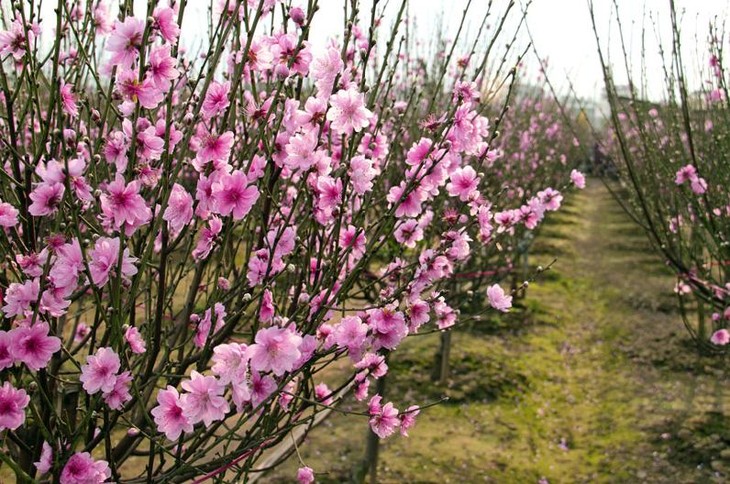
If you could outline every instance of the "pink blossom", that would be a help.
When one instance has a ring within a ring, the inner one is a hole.
[[[131,325],[125,332],[124,336],[125,340],[129,345],[132,352],[136,354],[142,354],[146,352],[146,347],[145,342],[137,328]]]
[[[76,328],[74,335],[74,343],[81,343],[84,339],[90,333],[91,329],[87,325],[83,323],[79,323]]]
[[[149,74],[152,76],[140,81],[137,72],[129,69],[121,70],[118,74],[115,87],[125,100],[132,104],[128,106],[131,110],[137,102],[143,107],[147,109],[155,109],[164,98],[164,93],[154,80],[156,75],[157,82],[163,82],[165,76],[172,72],[168,65],[162,64],[163,60],[159,59],[152,59],[159,64],[152,66],[154,70]]]
[[[0,201],[0,227],[4,227],[9,228],[15,227],[18,223],[18,216],[19,212],[11,204],[4,202]]]
[[[111,220],[115,229],[125,227],[129,229],[133,232],[138,227],[147,222],[152,218],[152,214],[139,192],[139,182],[135,181],[126,184],[123,176],[118,173],[114,181],[108,184],[106,188],[106,193],[102,193],[101,197],[101,206],[104,216]],[[127,235],[131,235],[127,229]]]
[[[313,129],[302,133],[298,133],[290,138],[285,148],[286,156],[284,165],[293,170],[300,170],[305,171],[311,168],[316,161],[315,151],[318,144],[317,131]]]
[[[117,376],[112,390],[103,394],[104,401],[106,402],[109,407],[115,410],[121,410],[123,406],[127,401],[131,400],[131,396],[129,390],[132,379],[132,377],[129,371],[125,371]]]
[[[232,174],[223,176],[221,182],[214,184],[214,196],[216,203],[218,213],[223,216],[232,215],[234,220],[241,220],[248,214],[253,206],[259,198],[259,191],[257,187],[253,185],[248,185],[248,181],[246,175],[240,170],[236,170]]]
[[[86,161],[82,158],[74,158],[63,164],[53,159],[50,160],[46,163],[39,163],[35,171],[43,180],[46,184],[63,183],[68,178],[70,185],[79,198],[85,201],[91,201],[93,198],[91,194],[91,188],[87,182],[83,175],[86,168]]]
[[[372,180],[374,179],[377,174],[372,160],[364,157],[365,156],[355,156],[350,161],[350,169],[349,173],[351,178],[353,189],[357,194],[362,195],[372,190],[373,186]]]
[[[331,122],[330,127],[334,132],[340,135],[351,135],[353,131],[357,132],[369,126],[370,119],[375,115],[365,107],[364,95],[353,88],[346,90],[341,90],[330,98],[331,107],[327,114],[327,119]]]
[[[242,382],[246,379],[247,371],[248,355],[246,351],[246,345],[235,343],[219,344],[213,349],[214,353],[212,360],[212,364],[211,371],[218,377],[221,384],[227,384],[237,382]]]
[[[355,368],[362,370],[366,369],[369,370],[371,376],[377,379],[387,374],[388,370],[388,367],[384,356],[374,353],[367,353],[355,364]]]
[[[25,421],[25,412],[24,410],[30,401],[30,398],[23,389],[18,390],[14,388],[12,384],[6,381],[0,389],[0,430],[10,429],[14,430],[21,426]]]
[[[675,284],[674,292],[680,295],[684,295],[689,294],[692,292],[692,288],[686,283],[683,281],[678,281],[676,285]]]
[[[39,322],[29,327],[21,327],[17,328],[12,331],[12,340],[10,350],[16,362],[21,362],[26,364],[30,370],[36,371],[46,367],[54,354],[60,350],[61,346],[61,340],[54,336],[49,336],[49,325],[45,322]]]
[[[586,188],[585,187],[585,177],[582,173],[575,169],[574,168],[571,172],[570,176],[571,180],[576,187],[580,189]]]
[[[457,314],[445,301],[444,297],[440,296],[433,304],[433,308],[437,319],[436,321],[438,329],[443,330],[449,328],[455,324],[456,324]]]
[[[333,391],[328,387],[326,383],[320,383],[315,386],[314,392],[316,400],[324,405],[328,405],[329,406],[333,404]]]
[[[176,68],[176,59],[171,56],[171,47],[168,43],[160,46],[156,46],[151,49],[149,56],[149,66],[146,74],[151,80],[156,89],[164,92],[169,90],[171,86],[171,82],[178,78],[180,74]]]
[[[306,15],[302,8],[297,6],[294,6],[289,9],[289,17],[297,26],[302,27],[306,19]]]
[[[68,298],[70,295],[69,288],[57,288],[50,285],[42,294],[39,306],[39,310],[41,313],[48,314],[53,317],[60,317],[64,315],[71,302]]]
[[[75,95],[72,90],[72,85],[62,82],[59,92],[64,112],[68,115],[72,117],[78,117],[78,108]]]
[[[458,81],[455,85],[453,91],[453,97],[454,101],[463,101],[467,102],[478,101],[480,93],[478,86],[475,82],[463,81]]]
[[[64,244],[56,250],[57,258],[50,271],[49,276],[55,287],[67,287],[75,289],[79,274],[84,268],[84,262],[83,257],[78,239],[74,238],[70,243]]]
[[[12,329],[10,332],[2,331],[0,329],[0,370],[7,368],[12,367],[14,363],[14,359],[12,354],[11,349],[13,338]]]
[[[451,181],[447,184],[446,188],[450,196],[457,197],[462,201],[468,201],[476,191],[479,184],[480,180],[475,171],[471,166],[467,166],[458,168],[452,172],[450,179]]]
[[[5,31],[0,31],[0,56],[4,57],[10,53],[16,61],[20,61],[24,57],[27,47],[25,32],[20,19],[16,18],[12,23],[9,30]],[[32,34],[31,30],[28,34]]]
[[[273,317],[275,313],[275,310],[273,302],[273,295],[269,289],[265,289],[262,297],[261,308],[259,314],[259,320],[262,322],[269,322]]]
[[[212,82],[209,87],[202,105],[201,111],[206,119],[209,119],[223,112],[229,105],[230,82],[227,81],[222,83],[216,82]]]
[[[301,368],[303,365],[311,360],[319,344],[319,340],[315,335],[307,334],[302,337],[302,342],[299,346],[300,356],[294,364],[294,369]]]
[[[186,392],[180,398],[180,405],[183,410],[183,415],[187,418],[190,423],[194,425],[202,421],[208,428],[215,420],[222,420],[229,410],[229,404],[222,395],[225,388],[214,376],[204,376],[196,371],[192,371],[190,380],[184,381],[181,386]]]
[[[494,284],[487,289],[487,295],[491,306],[496,309],[503,312],[507,312],[512,306],[512,296],[506,295],[504,291],[498,284]]]
[[[371,400],[369,405],[371,417],[369,421],[371,429],[379,438],[383,439],[393,434],[397,429],[400,424],[400,420],[398,417],[398,411],[393,405],[391,401],[382,406],[380,405],[381,395],[376,395]]]
[[[534,203],[535,208],[529,205],[525,205],[521,206],[517,215],[518,221],[524,223],[525,227],[529,230],[535,229],[544,216],[544,207],[540,201],[535,198],[530,201]]]
[[[267,235],[267,241],[270,247],[274,247],[274,256],[277,258],[282,258],[292,253],[296,246],[296,226],[286,226],[280,234],[280,229],[271,229]]]
[[[22,284],[18,283],[12,283],[9,285],[5,295],[5,305],[1,308],[7,318],[24,314],[29,309],[31,304],[36,302],[39,296],[40,284],[38,279],[33,279]]]
[[[115,165],[118,173],[123,173],[125,170],[128,162],[127,153],[129,146],[128,140],[124,133],[120,131],[114,131],[107,136],[103,151],[104,157],[107,162]]]
[[[185,416],[178,391],[169,384],[165,390],[160,390],[157,395],[157,399],[158,405],[150,411],[157,426],[158,431],[164,433],[169,440],[176,440],[180,436],[182,432],[192,432],[193,426]]]
[[[208,226],[201,229],[196,247],[192,250],[192,255],[195,260],[203,260],[207,258],[213,247],[213,243],[222,229],[222,223],[220,219],[214,216],[208,222]]]
[[[558,191],[551,188],[547,188],[543,191],[539,191],[537,195],[539,199],[543,204],[548,211],[554,211],[560,208],[563,197]]]
[[[349,224],[345,230],[341,231],[339,239],[339,245],[342,250],[346,250],[350,249],[350,255],[359,260],[364,255],[366,246],[366,238],[364,229],[359,229]]]
[[[332,338],[335,344],[343,348],[347,348],[351,357],[355,360],[359,359],[362,355],[363,349],[367,342],[366,338],[368,331],[368,326],[362,322],[361,318],[357,316],[349,316],[342,319],[340,323],[335,328],[332,334]]]
[[[285,34],[277,36],[274,43],[270,47],[271,55],[280,62],[277,66],[277,72],[281,72],[285,77],[290,74],[288,66],[291,62],[291,72],[304,76],[307,75],[312,57],[311,50],[308,41],[302,43],[301,48],[297,48],[298,39],[294,33]]]
[[[114,275],[119,262],[120,242],[119,238],[100,237],[96,242],[94,248],[89,251],[89,267],[92,279],[95,285],[102,287],[108,282],[110,274]],[[125,247],[122,253],[121,268],[121,275],[128,277],[137,273],[137,269],[134,265],[137,259],[129,255],[129,249]]]
[[[417,300],[413,301],[409,307],[407,312],[409,319],[409,331],[413,332],[417,331],[419,327],[428,322],[430,318],[429,313],[430,308],[428,303],[418,298]]]
[[[249,260],[248,266],[247,279],[252,287],[261,283],[267,275],[279,273],[284,267],[284,263],[276,256],[276,254],[269,267],[270,259],[269,250],[265,249],[258,249]]]
[[[18,265],[28,277],[39,277],[43,274],[45,265],[48,260],[48,251],[45,247],[40,253],[34,252],[28,253],[27,255],[21,254],[16,254],[15,259]]]
[[[127,16],[123,22],[116,21],[112,32],[107,41],[106,48],[113,54],[109,62],[113,65],[118,65],[122,67],[129,67],[137,58],[139,54],[139,49],[142,43],[145,24],[144,20],[136,18],[132,16]]]
[[[414,426],[416,422],[416,418],[420,411],[419,407],[415,405],[408,407],[404,412],[399,415],[400,421],[400,432],[403,437],[408,437],[408,430]]]
[[[683,167],[678,170],[676,174],[675,181],[676,185],[680,185],[688,181],[697,178],[697,172],[695,167],[691,164]]]
[[[361,376],[362,374],[364,379],[358,380],[356,379],[357,385],[354,394],[355,399],[358,401],[363,401],[367,397],[369,390],[370,380],[364,377],[364,373],[362,372],[356,375],[356,378]]]
[[[318,92],[318,97],[327,96],[331,94],[336,76],[340,73],[344,66],[341,56],[340,50],[334,47],[330,47],[323,55],[315,58],[310,66],[310,73],[315,82]]]
[[[180,185],[176,182],[171,191],[167,207],[163,215],[163,219],[168,222],[169,227],[173,233],[178,233],[193,219],[193,197]]]
[[[153,26],[160,34],[164,40],[172,44],[176,43],[180,33],[180,29],[175,18],[175,12],[172,8],[166,7],[157,7],[154,11],[152,16],[154,20]]]
[[[322,176],[317,181],[318,207],[322,210],[330,210],[340,204],[342,196],[343,186],[341,178],[335,179],[329,176]]]
[[[31,192],[30,197],[33,203],[28,208],[28,212],[34,216],[41,216],[50,215],[56,212],[60,205],[65,191],[63,183],[41,183]]]
[[[373,336],[373,343],[374,349],[385,348],[391,350],[395,349],[399,344],[408,334],[408,327],[406,323],[404,314],[389,307],[389,308],[369,310],[369,324],[372,330]]]
[[[209,335],[214,334],[223,327],[225,323],[224,319],[226,315],[225,307],[222,303],[216,302],[214,306],[216,321],[211,334],[211,332],[213,313],[209,307],[206,311],[203,318],[199,320],[195,337],[194,338],[194,344],[199,347],[203,347],[205,344]]]
[[[259,329],[255,337],[255,344],[251,345],[248,349],[251,361],[251,369],[258,372],[272,371],[275,375],[280,376],[287,372],[294,370],[294,365],[301,355],[299,348],[303,338],[288,328],[271,327],[267,328]]]
[[[423,240],[424,234],[423,230],[416,219],[408,219],[398,224],[394,233],[395,240],[409,248],[414,248],[419,241]]]
[[[506,229],[514,225],[518,222],[518,217],[516,216],[520,213],[512,210],[505,210],[494,214],[494,219],[498,226],[498,232],[502,232]]]
[[[449,247],[445,254],[452,260],[459,261],[466,260],[470,254],[470,248],[469,244],[472,240],[466,232],[464,230],[460,231],[450,231],[445,234],[442,241]]]
[[[707,189],[707,183],[704,179],[699,177],[696,177],[690,180],[690,185],[692,190],[695,194],[700,195],[705,193]]]
[[[111,471],[107,462],[103,460],[95,461],[87,451],[82,453],[75,453],[68,461],[64,467],[61,474],[60,479],[60,484],[100,484],[105,482],[111,478]]]
[[[100,391],[107,393],[111,392],[114,388],[119,370],[121,365],[119,357],[115,351],[108,347],[102,347],[97,350],[95,354],[88,356],[86,364],[81,367],[81,373],[80,380],[83,384],[83,388],[90,394],[94,394]]]
[[[227,131],[220,135],[215,135],[211,133],[205,135],[200,138],[199,145],[196,156],[197,163],[203,165],[211,161],[216,162],[224,162],[229,158],[231,149],[234,143],[234,135],[232,131]]]
[[[423,200],[423,194],[418,188],[412,189],[409,187],[410,192],[404,197],[407,187],[406,182],[401,182],[401,184],[390,189],[387,196],[387,201],[396,206],[395,216],[399,218],[404,217],[416,217],[422,212],[421,204]]]
[[[722,346],[727,345],[730,341],[730,332],[726,329],[721,329],[714,332],[710,339],[713,344]]]
[[[297,480],[298,484],[310,484],[314,483],[314,475],[313,470],[309,467],[300,467],[297,472]]]
[[[113,22],[114,20],[110,12],[109,6],[104,2],[99,2],[94,9],[93,14],[93,24],[96,29],[98,35],[105,35],[110,34],[114,26]]]
[[[45,474],[50,471],[53,465],[53,450],[50,444],[45,440],[42,445],[42,448],[39,460],[38,462],[33,462],[40,475]]]
[[[256,408],[268,398],[276,391],[277,387],[276,381],[269,375],[263,375],[257,372],[253,372],[251,380],[250,397],[252,406]]]

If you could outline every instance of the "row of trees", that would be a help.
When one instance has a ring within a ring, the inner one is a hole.
[[[358,1],[347,1],[341,37],[317,52],[309,42],[310,28],[319,8],[317,0],[298,7],[280,0],[222,0],[212,9],[207,43],[199,56],[184,53],[181,28],[191,6],[186,1],[148,2],[145,11],[134,11],[133,1],[122,1],[118,10],[101,0],[76,3],[58,0],[53,17],[41,18],[41,2],[3,2],[0,38],[0,139],[4,162],[0,187],[2,326],[0,340],[2,461],[18,480],[164,482],[246,479],[268,452],[351,393],[364,404],[353,418],[364,418],[379,438],[407,431],[427,402],[386,402],[369,387],[387,373],[386,357],[412,332],[457,328],[461,312],[507,311],[525,273],[510,286],[497,283],[518,266],[539,223],[562,203],[561,189],[570,183],[572,136],[559,124],[557,113],[545,99],[519,99],[519,111],[508,110],[521,52],[508,55],[516,37],[504,27],[521,14],[510,1],[501,12],[489,6],[473,39],[465,39],[462,29],[472,11],[464,10],[456,37],[430,58],[410,51],[402,34],[407,2],[401,2],[391,25],[383,26],[380,1],[362,13]],[[322,377],[337,360],[348,361],[348,377],[333,389],[322,383]],[[313,470],[302,466],[299,481],[312,482]],[[508,53],[494,50],[506,37]]]
[[[620,185],[616,187],[618,199],[639,225],[645,229],[654,246],[677,275],[676,291],[687,330],[702,348],[711,352],[721,352],[730,339],[727,327],[730,316],[730,187],[730,160],[728,156],[729,114],[726,67],[724,58],[725,34],[717,24],[710,25],[705,52],[697,53],[697,57],[705,59],[705,68],[695,73],[694,63],[685,59],[687,52],[681,32],[681,14],[670,0],[671,44],[662,49],[664,89],[662,98],[654,102],[646,101],[637,87],[660,81],[652,76],[635,77],[628,61],[620,71],[629,78],[628,88],[617,86],[614,80],[618,67],[610,68],[605,43],[597,36],[610,110],[610,126],[604,142],[618,169]],[[631,50],[624,42],[623,30],[618,30],[624,55],[627,59]],[[703,82],[696,91],[692,88],[688,79],[697,78]]]

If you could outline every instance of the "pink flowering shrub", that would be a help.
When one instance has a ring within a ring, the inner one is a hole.
[[[619,176],[621,202],[648,234],[655,248],[677,275],[678,282],[675,289],[686,325],[691,335],[703,348],[719,352],[726,343],[726,329],[730,323],[730,259],[728,235],[730,228],[730,176],[728,150],[728,128],[726,117],[730,106],[725,95],[727,78],[723,55],[725,41],[715,26],[710,26],[708,53],[697,57],[708,58],[707,68],[696,76],[704,81],[699,86],[688,86],[689,66],[676,51],[670,56],[673,66],[666,87],[666,102],[651,102],[641,99],[634,88],[627,93],[619,93],[611,76],[605,78],[611,110],[612,123],[605,147],[614,160]],[[673,24],[673,42],[681,43],[679,28]],[[697,316],[696,323],[689,320],[691,313]],[[629,77],[631,83],[645,83]],[[672,19],[676,21],[676,12],[672,11]]]
[[[542,223],[551,212],[559,210],[565,193],[572,188],[585,188],[585,178],[575,167],[581,158],[580,144],[564,121],[556,103],[541,91],[521,93],[519,89],[511,100],[518,108],[507,110],[501,122],[499,136],[495,137],[485,158],[481,175],[489,181],[480,194],[487,199],[505,201],[508,207],[481,207],[475,216],[481,221],[476,243],[463,262],[461,271],[450,282],[451,302],[463,315],[478,315],[486,305],[502,311],[508,308],[488,295],[494,283],[500,282],[514,292],[533,275],[534,270],[528,263],[530,248],[538,235]],[[552,261],[538,261],[547,265]],[[515,295],[524,293],[518,290]]]
[[[3,450],[20,480],[45,476],[64,483],[156,479],[174,481],[214,477],[245,478],[267,450],[286,440],[294,427],[306,425],[352,390],[377,435],[407,434],[426,401],[399,408],[369,391],[369,384],[387,373],[386,355],[426,324],[442,329],[455,325],[459,314],[441,292],[477,252],[497,253],[495,233],[533,229],[545,213],[559,208],[561,193],[537,179],[514,181],[530,169],[514,167],[539,159],[526,144],[523,160],[496,168],[498,152],[510,157],[511,145],[497,146],[486,103],[478,99],[488,50],[475,43],[469,56],[442,62],[452,75],[417,83],[418,74],[401,72],[396,44],[399,22],[390,31],[364,27],[354,8],[342,38],[317,53],[307,40],[315,9],[295,8],[279,0],[217,1],[208,46],[200,57],[188,56],[180,40],[186,2],[150,2],[145,16],[124,6],[117,16],[106,2],[89,2],[89,9],[63,5],[53,25],[19,2],[0,37],[0,133],[4,155],[0,193],[0,246],[7,256],[0,271],[2,326],[0,333],[0,424],[7,433]],[[349,361],[350,377],[333,389],[322,383],[322,372],[337,359]],[[486,283],[477,288],[496,311],[509,309],[511,294]],[[313,470],[304,467],[298,480],[311,483]],[[508,197],[500,193],[508,177],[515,182]],[[386,53],[373,49],[385,37]]]

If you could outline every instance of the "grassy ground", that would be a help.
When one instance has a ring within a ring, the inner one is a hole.
[[[537,482],[542,478],[552,482],[724,482],[730,473],[730,397],[725,361],[698,356],[686,337],[672,292],[674,279],[650,249],[644,235],[639,232],[599,183],[594,181],[544,227],[531,261],[543,265],[558,257],[556,267],[531,286],[521,308],[501,320],[485,321],[452,335],[452,378],[446,387],[433,384],[428,377],[439,335],[410,338],[393,357],[386,395],[398,403],[423,403],[447,394],[451,401],[424,411],[408,438],[393,437],[382,443],[379,482]],[[335,415],[314,431],[300,450],[303,460],[317,471],[318,482],[344,482],[363,453],[367,422]],[[299,463],[295,457],[263,482],[291,482]]]

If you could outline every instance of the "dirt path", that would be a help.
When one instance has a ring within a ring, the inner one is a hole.
[[[530,288],[523,309],[502,320],[485,321],[453,334],[453,376],[448,388],[439,387],[427,379],[438,336],[411,338],[391,363],[393,374],[388,392],[395,402],[422,402],[448,394],[450,402],[425,411],[408,439],[392,438],[384,442],[379,475],[382,482],[554,482],[724,482],[730,473],[730,393],[725,362],[698,356],[686,337],[672,291],[674,279],[649,247],[647,241],[599,183],[593,180],[540,234],[531,262],[543,265],[558,256],[556,267]],[[342,482],[363,452],[365,423],[335,417],[314,432],[302,450],[302,458],[318,473],[318,482]],[[291,462],[264,481],[290,481],[299,462]]]

